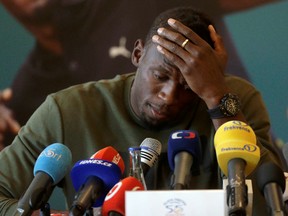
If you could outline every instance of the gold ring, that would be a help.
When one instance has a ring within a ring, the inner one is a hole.
[[[184,48],[189,41],[189,39],[187,39],[182,43],[181,47]]]

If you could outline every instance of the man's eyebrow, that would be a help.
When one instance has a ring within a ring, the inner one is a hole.
[[[180,72],[178,67],[172,62],[166,58],[164,58],[164,63],[173,68]],[[163,68],[167,73],[167,75],[170,75],[172,73],[169,69],[168,71],[167,68],[162,66],[160,67]]]

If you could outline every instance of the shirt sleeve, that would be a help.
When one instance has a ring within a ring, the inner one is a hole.
[[[39,155],[44,149],[46,147],[56,141],[59,142],[62,140],[60,125],[61,125],[61,119],[58,107],[51,96],[48,96],[46,100],[35,112],[28,121],[26,125],[22,127],[12,144],[0,152],[0,159],[1,163],[0,170],[0,216],[14,215],[17,205],[17,201],[26,190],[34,178],[33,171],[34,165]]]

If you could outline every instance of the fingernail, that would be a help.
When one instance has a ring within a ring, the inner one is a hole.
[[[159,45],[158,44],[157,49],[160,53],[164,54],[163,49],[163,47]]]
[[[168,21],[168,23],[172,25],[175,24],[176,20],[172,18],[169,18]]]
[[[209,25],[209,28],[216,33],[216,31],[213,25]]]
[[[159,36],[157,35],[153,35],[152,37],[152,41],[157,42],[159,40]]]
[[[157,32],[160,34],[163,32],[164,28],[158,28]]]

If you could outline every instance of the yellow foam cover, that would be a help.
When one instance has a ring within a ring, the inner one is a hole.
[[[217,158],[218,163],[223,173],[227,176],[228,174],[228,163],[231,159],[240,158],[246,161],[245,174],[247,176],[254,170],[258,163],[260,159],[260,150],[256,143],[256,136],[253,130],[250,126],[243,122],[239,121],[230,121],[225,123],[219,127],[215,134],[214,140],[214,144],[216,152]]]

